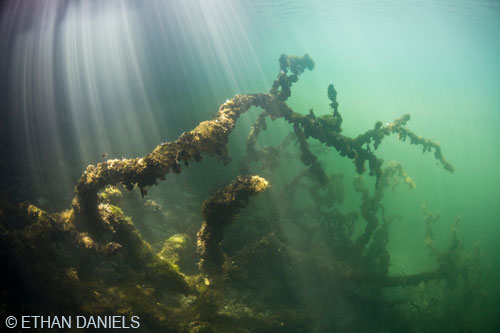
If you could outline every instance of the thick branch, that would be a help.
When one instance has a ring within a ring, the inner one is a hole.
[[[240,210],[247,206],[250,197],[267,189],[269,185],[265,179],[258,176],[239,176],[230,184],[219,190],[210,198],[203,203],[202,211],[203,215],[203,223],[198,235],[197,250],[201,258],[199,265],[200,269],[205,275],[213,277],[221,274],[224,260],[224,256],[220,248],[220,243],[223,238],[224,228],[228,225],[234,222]]]
[[[229,160],[227,149],[228,136],[233,129],[239,116],[253,106],[259,107],[265,110],[265,115],[272,119],[283,118],[301,131],[295,131],[307,138],[312,137],[329,146],[333,147],[342,155],[354,160],[358,173],[364,173],[365,160],[369,162],[370,174],[380,177],[382,161],[370,150],[369,143],[373,140],[375,149],[386,135],[397,133],[403,141],[409,136],[412,143],[423,145],[425,151],[435,149],[435,156],[449,172],[454,169],[442,156],[440,146],[436,143],[420,137],[404,127],[409,118],[408,114],[383,127],[380,122],[372,129],[354,139],[340,134],[341,117],[337,110],[336,93],[332,85],[328,92],[334,114],[317,117],[311,112],[305,116],[295,112],[284,102],[290,95],[288,90],[304,70],[314,68],[314,63],[308,55],[301,57],[290,57],[282,55],[280,59],[281,70],[269,94],[238,95],[222,104],[215,118],[201,123],[193,130],[182,134],[177,140],[159,145],[149,154],[142,158],[111,160],[95,165],[90,165],[82,175],[76,187],[76,197],[73,203],[74,211],[83,218],[77,227],[97,232],[101,228],[96,221],[100,221],[97,210],[98,198],[96,194],[108,185],[124,184],[130,190],[136,185],[140,188],[142,195],[146,194],[146,187],[156,184],[158,179],[163,179],[168,172],[181,173],[181,163],[187,165],[192,160],[201,161],[203,154],[217,154],[226,164]],[[251,138],[253,147],[260,127]],[[259,116],[259,126],[263,126],[264,116]],[[286,74],[291,71],[291,75]]]

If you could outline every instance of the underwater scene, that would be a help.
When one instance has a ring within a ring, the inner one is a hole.
[[[0,326],[15,331],[73,331],[116,328],[156,332],[500,332],[500,2],[493,0],[346,1],[308,0],[272,0],[13,1],[0,2]]]

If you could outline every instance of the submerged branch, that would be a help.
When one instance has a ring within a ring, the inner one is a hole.
[[[220,248],[220,243],[223,239],[224,228],[228,225],[234,222],[240,210],[247,206],[249,201],[250,197],[264,191],[269,187],[269,183],[263,178],[258,176],[239,176],[230,184],[219,190],[210,198],[203,203],[202,214],[203,212],[203,221],[202,226],[198,233],[197,250],[200,255],[201,259],[199,263],[200,270],[206,275],[212,277],[216,277],[221,275],[224,260],[224,256]]]
[[[301,57],[290,57],[283,54],[280,59],[280,71],[269,94],[258,94],[238,95],[222,104],[214,119],[200,123],[196,128],[181,135],[177,140],[161,144],[145,157],[119,160],[115,159],[88,166],[76,185],[76,196],[73,202],[73,208],[78,217],[77,224],[79,229],[99,234],[103,229],[103,224],[98,212],[98,194],[105,186],[123,184],[129,189],[138,186],[143,195],[147,194],[146,187],[156,184],[159,179],[163,180],[170,171],[177,173],[182,171],[182,164],[188,165],[192,161],[201,161],[204,154],[216,154],[225,164],[230,161],[227,149],[228,138],[239,117],[253,106],[261,108],[265,111],[258,118],[247,144],[250,155],[257,156],[255,146],[258,135],[265,126],[264,117],[269,117],[273,120],[281,117],[294,126],[294,131],[301,144],[303,162],[312,168],[313,173],[317,175],[321,183],[325,183],[326,176],[315,156],[307,148],[307,138],[313,138],[330,147],[334,147],[340,154],[353,160],[358,173],[362,174],[365,170],[365,164],[367,160],[371,175],[375,175],[378,181],[382,175],[381,168],[383,161],[376,156],[369,146],[373,140],[375,150],[384,137],[390,134],[398,134],[403,142],[408,136],[412,144],[422,145],[425,151],[434,149],[435,158],[441,161],[447,171],[453,171],[453,166],[443,158],[439,144],[414,134],[404,126],[410,117],[406,115],[384,126],[379,121],[374,128],[355,138],[348,137],[341,134],[342,117],[338,111],[337,94],[332,85],[327,89],[334,115],[316,117],[312,111],[307,116],[294,112],[285,102],[290,95],[290,87],[306,69],[312,70],[315,64],[308,55]]]

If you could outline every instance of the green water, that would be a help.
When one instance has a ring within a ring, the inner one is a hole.
[[[375,303],[381,308],[386,300],[401,299],[427,309],[420,320],[412,317],[406,329],[418,330],[492,332],[499,330],[500,287],[499,243],[500,231],[500,156],[498,127],[500,119],[500,5],[495,1],[277,1],[167,1],[104,3],[95,2],[43,3],[36,9],[27,4],[5,5],[0,23],[5,78],[5,117],[7,145],[1,159],[9,162],[1,194],[10,201],[27,200],[53,213],[70,206],[76,182],[86,166],[110,158],[128,158],[147,155],[159,143],[173,140],[215,114],[222,103],[238,94],[268,92],[279,71],[279,55],[309,55],[315,60],[315,69],[302,74],[286,104],[304,116],[312,108],[316,116],[331,114],[327,92],[329,83],[336,85],[344,135],[352,137],[371,129],[378,120],[385,124],[409,112],[411,119],[406,126],[420,136],[438,141],[447,160],[455,166],[455,172],[449,174],[429,152],[422,154],[422,147],[399,141],[396,135],[386,137],[375,154],[386,162],[399,161],[417,186],[412,190],[401,184],[393,191],[388,188],[382,201],[386,216],[401,216],[389,226],[387,248],[390,255],[389,275],[409,275],[436,269],[439,265],[425,244],[426,230],[420,206],[425,203],[429,211],[440,211],[441,219],[433,226],[436,246],[445,251],[450,243],[453,218],[460,214],[459,233],[469,254],[478,243],[482,254],[481,266],[487,273],[475,293],[488,296],[467,309],[468,297],[460,298],[460,289],[450,291],[444,282],[422,284],[407,288],[384,289]],[[295,142],[286,149],[293,158],[284,158],[268,177],[272,188],[252,201],[227,231],[223,249],[231,256],[266,234],[257,229],[280,231],[280,238],[299,251],[322,251],[325,245],[315,236],[311,239],[284,213],[290,205],[304,213],[296,219],[313,230],[324,218],[306,210],[321,210],[306,188],[297,191],[290,204],[283,195],[283,188],[304,168]],[[241,116],[228,140],[232,162],[226,166],[212,158],[184,169],[180,175],[169,174],[166,181],[150,189],[148,198],[161,203],[164,209],[175,213],[194,238],[201,222],[200,207],[204,200],[239,174],[239,164],[246,151],[246,139],[260,110],[254,109]],[[377,311],[367,310],[343,294],[342,287],[314,285],[314,272],[297,266],[293,287],[285,290],[314,308],[316,294],[323,290],[346,301],[322,312],[302,331],[365,330],[378,326],[359,326],[338,319],[365,316],[366,323],[377,323]],[[344,200],[329,206],[345,213],[359,211],[361,200],[351,183],[357,175],[352,161],[311,138],[307,141],[327,174],[343,174]],[[260,134],[256,147],[277,146],[294,128],[282,119],[268,122],[268,129]],[[177,228],[166,225],[156,230],[154,219],[146,219],[136,226],[155,248]],[[138,195],[123,208],[126,214],[139,217],[145,214],[130,202],[141,202]],[[268,291],[241,287],[241,295],[260,297]],[[295,301],[276,297],[274,307],[294,308]],[[363,232],[366,223],[360,215],[352,239]],[[272,273],[264,276],[286,284],[287,275]],[[375,179],[364,173],[365,184],[373,194]],[[252,174],[262,174],[262,165],[252,165]],[[315,180],[305,180],[306,187],[319,187]],[[427,307],[434,294],[438,300],[436,307]],[[382,332],[395,330],[390,325],[378,329]],[[337,259],[335,252],[324,255]],[[403,306],[402,313],[413,313]]]
[[[404,215],[403,222],[391,225],[389,247],[394,265],[404,266],[408,273],[433,266],[423,242],[424,226],[421,222],[420,204],[426,202],[431,209],[441,210],[442,218],[436,229],[438,239],[446,243],[452,219],[458,214],[462,216],[460,227],[468,247],[480,239],[485,262],[491,269],[487,284],[489,289],[491,304],[473,315],[479,331],[494,330],[490,319],[497,314],[499,290],[495,282],[500,274],[497,262],[499,250],[497,239],[499,234],[500,192],[498,133],[500,102],[498,91],[500,86],[499,45],[500,27],[499,10],[495,3],[445,2],[426,1],[412,4],[387,1],[379,4],[353,3],[327,4],[320,2],[289,4],[289,11],[283,10],[284,4],[275,4],[245,15],[245,22],[252,26],[246,30],[254,50],[271,55],[280,53],[303,54],[305,50],[314,57],[317,65],[313,72],[304,74],[294,88],[288,104],[299,112],[305,113],[312,107],[317,115],[329,112],[327,105],[326,86],[333,81],[339,93],[340,110],[344,120],[344,133],[354,136],[372,127],[377,120],[387,122],[404,113],[410,113],[412,118],[408,126],[420,135],[437,140],[457,170],[451,175],[439,167],[430,154],[421,155],[420,149],[391,138],[385,140],[378,153],[383,159],[400,161],[418,186],[412,191],[400,190],[384,199],[392,213]],[[352,176],[352,165],[334,153],[322,159],[325,167]],[[276,130],[289,131],[288,126],[280,123]],[[271,72],[272,65],[262,64],[266,74]]]

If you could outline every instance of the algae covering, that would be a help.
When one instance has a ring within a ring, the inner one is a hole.
[[[439,221],[439,214],[422,205],[426,234],[421,236],[435,262],[434,269],[411,273],[393,271],[388,247],[391,225],[400,222],[405,216],[393,216],[384,206],[384,193],[400,185],[412,189],[417,186],[398,161],[385,162],[375,153],[386,137],[393,135],[432,154],[446,172],[454,172],[453,164],[445,159],[440,145],[415,133],[406,126],[411,117],[406,114],[384,125],[380,120],[365,132],[353,137],[343,134],[344,125],[334,85],[325,86],[331,111],[318,117],[312,109],[306,115],[293,110],[286,103],[292,93],[292,86],[305,71],[314,69],[315,63],[309,55],[299,57],[283,55],[279,58],[278,76],[269,92],[236,96],[223,103],[212,120],[205,121],[173,141],[160,144],[144,157],[106,160],[86,168],[75,187],[75,196],[69,210],[50,214],[30,203],[0,202],[0,260],[2,264],[1,312],[4,316],[31,313],[48,316],[137,316],[141,328],[148,331],[191,332],[321,332],[438,331],[450,326],[448,322],[485,302],[482,283],[486,273],[479,246],[467,252],[459,230],[460,217],[452,221]],[[240,175],[205,198],[202,206],[173,210],[148,197],[148,188],[178,172],[212,154],[220,160],[220,167],[230,162],[228,142],[240,116],[250,110],[259,113],[247,139],[246,155],[238,162]],[[357,175],[351,182],[360,203],[358,208],[344,207],[344,175],[323,168],[321,157],[334,151],[352,162]],[[267,128],[268,120],[282,119],[289,124],[289,133],[278,146],[258,146],[259,137]],[[298,160],[304,166],[286,183],[279,182],[279,166]],[[452,229],[449,244],[436,244],[434,233],[435,223],[448,223]],[[297,193],[306,193],[310,199],[297,203]],[[189,216],[189,210],[202,213],[200,218]],[[291,238],[287,230],[300,230]],[[272,201],[267,192],[274,188]]]

